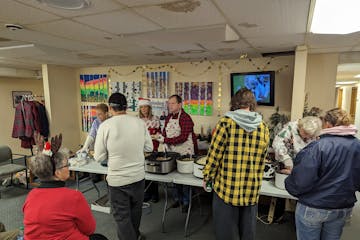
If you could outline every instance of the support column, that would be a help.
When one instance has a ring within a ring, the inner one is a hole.
[[[358,92],[357,90],[356,106],[355,119],[354,123],[355,121],[355,126],[356,126],[358,130],[360,130],[360,100],[359,102],[360,98],[360,82],[358,85],[357,83]],[[359,131],[358,131],[356,136],[360,139],[360,131]]]
[[[306,92],[305,91],[306,76],[307,62],[307,57],[308,53],[307,48],[306,46],[299,46],[296,48],[295,57],[294,71],[293,86],[292,98],[291,115],[291,121],[293,121],[302,117],[304,106],[304,101]]]
[[[42,66],[45,105],[48,113],[50,128],[50,135],[53,136],[62,133],[63,137],[63,146],[75,151],[77,150],[80,142],[79,131],[80,133],[78,102],[79,84],[75,69],[67,67],[44,64]]]

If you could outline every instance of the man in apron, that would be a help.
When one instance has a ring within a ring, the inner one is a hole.
[[[182,155],[193,155],[197,153],[197,143],[196,136],[194,133],[194,124],[191,118],[182,108],[182,98],[178,95],[172,95],[168,101],[168,106],[169,114],[166,119],[164,128],[163,135],[158,138],[159,142],[165,143],[168,151],[180,153]],[[183,206],[183,212],[186,212],[189,202],[189,187],[187,186],[177,185],[177,190],[174,197],[175,199],[175,203],[173,207]]]

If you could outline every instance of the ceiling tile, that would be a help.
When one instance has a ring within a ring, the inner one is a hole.
[[[141,34],[132,36],[124,37],[131,41],[140,45],[151,46],[157,44],[165,44],[169,43],[176,44],[191,44],[200,42],[213,41],[223,41],[225,37],[225,27],[223,26],[213,28],[208,28],[193,30],[186,30],[188,29],[173,31],[169,30],[169,31],[154,32],[145,34]]]
[[[327,47],[319,48],[321,47],[315,48],[310,48],[312,47],[308,48],[308,53],[314,54],[329,53],[334,53],[347,52],[352,51],[352,48],[350,47]]]
[[[241,34],[244,38],[255,37],[261,37],[301,33],[305,33],[307,24],[308,13],[310,4],[310,0],[278,0],[274,1],[264,0],[250,1],[240,0],[214,0],[220,8],[230,20],[233,25]]]
[[[59,19],[59,17],[55,15],[24,5],[13,0],[1,0],[0,15],[0,21],[8,23],[21,24],[30,24],[47,21],[58,19]]]
[[[93,49],[95,50],[90,50],[78,52],[78,54],[83,53],[83,54],[87,54],[97,56],[115,55],[123,56],[127,56],[128,55],[124,52],[120,50],[112,49]]]
[[[153,48],[154,47],[163,51],[180,51],[197,50],[201,50],[203,51],[204,49],[195,44],[190,44],[186,43],[182,44],[181,43],[177,43],[167,42],[169,43],[153,44]]]
[[[53,13],[59,16],[66,17],[70,17],[81,16],[85,15],[94,14],[110,11],[114,11],[114,10],[123,8],[124,6],[120,5],[120,4],[113,0],[91,0],[91,6],[88,8],[80,10],[66,10],[55,8],[49,7],[45,5],[40,3],[36,0],[16,0],[18,1],[25,4],[48,12]]]
[[[137,6],[142,6],[147,5],[145,6],[161,4],[169,2],[174,2],[174,0],[115,0],[118,2],[125,5],[130,7]]]
[[[76,21],[83,23],[114,34],[127,34],[143,32],[155,31],[160,29],[160,27],[149,21],[133,13],[128,10],[122,10],[124,11],[119,11],[108,13],[89,16],[75,18]]]
[[[318,48],[337,47],[345,46],[348,47],[356,46],[360,41],[360,32],[359,32],[351,34],[343,35],[318,34],[308,34],[307,39],[307,43],[310,47],[314,49]]]
[[[140,45],[136,44],[127,44],[122,47],[117,49],[127,54],[132,56],[141,58],[144,54],[151,54],[159,52],[160,51],[156,49],[149,46]]]
[[[217,9],[213,6],[211,2],[207,0],[199,1],[201,5],[192,12],[175,12],[164,9],[158,6],[154,6],[141,8],[136,8],[135,11],[144,16],[156,22],[162,26],[166,28],[181,28],[202,26],[206,26],[218,24],[225,24],[225,20]]]
[[[9,57],[21,58],[31,56],[41,55],[45,55],[46,53],[40,49],[35,47],[20,48],[18,49],[0,50],[0,54],[1,56],[6,58]]]
[[[199,43],[207,49],[213,51],[226,52],[227,49],[244,49],[249,47],[247,44],[241,41],[233,42],[212,41],[211,41],[206,41],[208,42],[201,42]]]
[[[262,49],[267,48],[287,48],[291,47],[294,48],[299,45],[303,45],[305,43],[304,38],[305,38],[305,34],[289,34],[287,35],[279,35],[270,37],[266,37],[248,38],[246,39],[250,44],[256,48]]]
[[[68,54],[67,55],[57,56],[44,55],[34,56],[30,58],[36,60],[37,60],[47,64],[51,64],[68,65],[79,65],[91,63],[93,62],[89,60],[83,60],[79,59],[76,55]]]
[[[33,70],[40,70],[41,68],[41,63],[38,63],[28,59],[11,59],[7,58],[1,59],[0,57],[0,67],[9,67],[26,69]]]
[[[49,23],[45,23],[29,26],[29,29],[32,29],[38,31],[52,34],[60,37],[65,36],[69,39],[77,40],[103,46],[107,46],[108,42],[114,38],[119,38],[118,36],[106,33],[87,26],[86,25],[69,20],[60,20]],[[108,38],[109,40],[105,39]]]
[[[9,38],[9,39],[23,41],[52,47],[58,49],[62,49],[70,51],[77,51],[94,49],[99,48],[95,46],[88,44],[57,37],[44,33],[24,29],[20,31],[12,31],[4,30],[0,31],[0,37]]]

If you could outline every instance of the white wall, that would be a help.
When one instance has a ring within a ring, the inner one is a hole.
[[[308,101],[309,107],[318,107],[325,111],[335,107],[336,103],[335,94],[336,79],[337,71],[337,67],[339,58],[338,54],[308,54],[307,66],[306,85],[305,89],[308,94]]]
[[[347,112],[350,113],[351,101],[352,90],[352,86],[347,86],[343,87],[340,87],[343,89],[342,104],[341,108]]]

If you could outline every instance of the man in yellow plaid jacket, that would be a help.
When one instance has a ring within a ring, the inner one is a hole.
[[[255,112],[256,102],[254,95],[249,89],[241,89],[231,98],[231,111],[226,113],[218,122],[216,128],[207,157],[207,161],[203,171],[204,177],[204,187],[209,181],[213,183],[213,213],[216,236],[216,240],[230,240],[234,239],[249,240],[255,240],[255,235],[257,207],[264,169],[267,150],[269,143],[269,131],[267,126],[263,121],[261,115]]]

